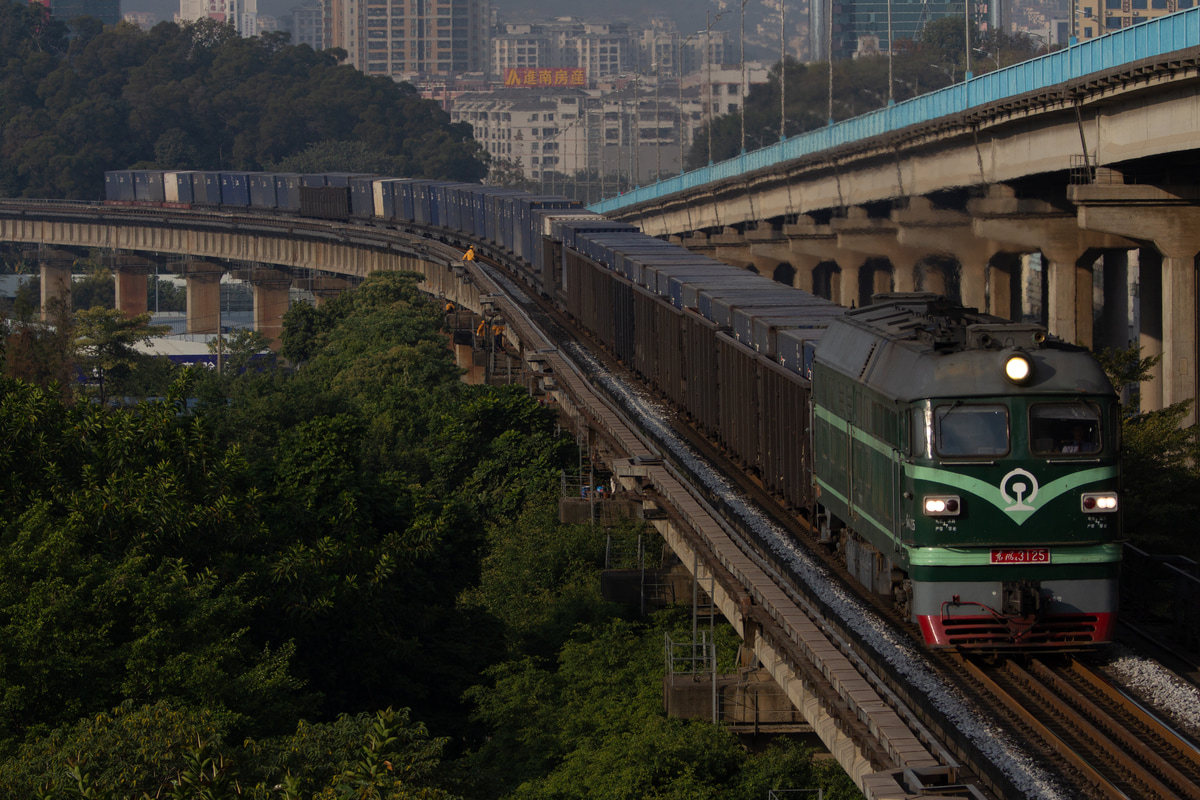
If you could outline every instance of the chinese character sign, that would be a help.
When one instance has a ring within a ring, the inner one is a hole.
[[[587,84],[585,68],[510,68],[505,71],[504,87],[563,87],[586,88]]]

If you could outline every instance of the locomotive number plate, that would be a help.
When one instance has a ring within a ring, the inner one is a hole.
[[[992,549],[990,560],[991,564],[1033,564],[1050,562],[1050,551],[1046,549]]]

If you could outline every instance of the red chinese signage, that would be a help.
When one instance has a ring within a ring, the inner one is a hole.
[[[559,87],[571,87],[586,88],[587,83],[585,68],[510,68],[505,71],[504,87],[526,87],[530,88]]]
[[[995,564],[1050,564],[1050,553],[1048,549],[992,549],[990,563]]]

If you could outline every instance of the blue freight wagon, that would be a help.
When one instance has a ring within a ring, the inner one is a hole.
[[[253,173],[248,176],[250,206],[256,208],[272,210],[278,207],[275,175],[268,173]]]
[[[133,202],[136,198],[135,193],[133,172],[128,170],[110,171],[105,173],[105,200],[116,202]]]
[[[370,217],[375,216],[374,190],[375,176],[356,176],[349,179],[351,215],[355,217]]]
[[[192,174],[193,186],[193,202],[202,205],[220,206],[221,200],[220,172],[197,171]]]
[[[162,171],[134,171],[134,184],[135,200],[143,202],[155,202],[160,203],[165,201],[165,196]]]
[[[250,202],[248,178],[250,173],[240,172],[220,172],[220,196],[222,205],[238,207],[249,207]]]
[[[293,211],[300,211],[300,192],[302,185],[301,175],[296,173],[275,175],[275,187],[277,208]]]

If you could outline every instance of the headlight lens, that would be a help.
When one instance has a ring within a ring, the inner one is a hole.
[[[1030,379],[1032,372],[1032,364],[1029,358],[1024,353],[1016,352],[1006,356],[1004,364],[1004,372],[1007,379],[1016,384],[1024,384]]]
[[[1116,493],[1110,492],[1105,493],[1086,493],[1081,496],[1081,510],[1085,513],[1115,513],[1118,509],[1118,497]]]
[[[961,504],[958,496],[928,496],[923,499],[922,505],[925,515],[930,516],[957,516],[960,512]]]

